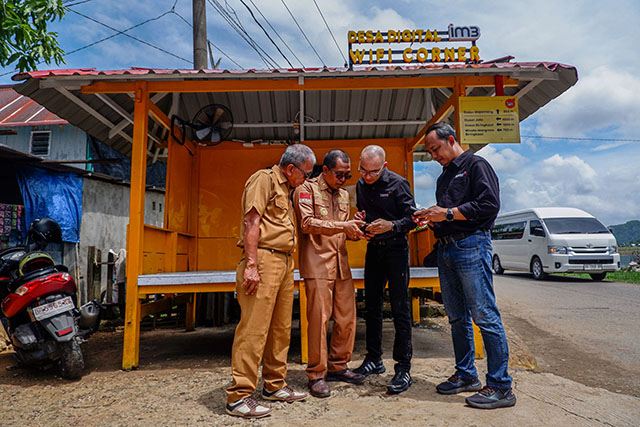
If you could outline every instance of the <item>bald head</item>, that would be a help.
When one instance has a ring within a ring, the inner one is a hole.
[[[361,153],[361,160],[364,160],[368,162],[373,160],[377,160],[381,164],[385,162],[386,154],[383,148],[377,145],[369,145],[364,148]]]
[[[386,157],[384,149],[377,145],[369,145],[364,148],[361,153],[359,171],[364,180],[367,184],[372,184],[378,180],[387,164],[385,159]]]

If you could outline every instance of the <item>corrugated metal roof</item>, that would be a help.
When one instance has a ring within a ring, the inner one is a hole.
[[[14,75],[13,80],[24,82],[14,87],[17,91],[32,98],[58,115],[124,154],[129,155],[131,148],[133,101],[129,94],[101,95],[82,94],[79,87],[98,81],[123,81],[149,80],[158,81],[245,79],[289,79],[303,77],[307,80],[328,78],[415,77],[469,75],[501,75],[519,79],[519,87],[505,87],[505,96],[518,95],[521,121],[574,85],[578,79],[576,67],[549,62],[498,63],[410,66],[390,66],[355,69],[329,68],[262,70],[191,70],[134,68],[127,70],[98,71],[93,68],[38,71]],[[324,90],[304,90],[304,140],[396,138],[412,138],[451,95],[451,88],[419,89]],[[169,116],[171,112],[184,120],[191,120],[202,107],[212,103],[228,105],[233,114],[234,128],[229,139],[247,141],[261,140],[280,141],[295,141],[300,138],[297,127],[301,96],[299,91],[248,91],[244,92],[182,93],[175,95],[154,94],[154,103]],[[159,141],[166,139],[165,132],[150,121],[149,133]],[[474,88],[467,91],[470,96],[493,95],[493,88]]]
[[[12,86],[0,86],[0,128],[28,126],[49,125],[60,125],[69,123],[65,120],[60,118],[43,107],[30,98],[20,94],[13,90]]]

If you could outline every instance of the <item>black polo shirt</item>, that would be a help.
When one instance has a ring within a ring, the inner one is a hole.
[[[474,155],[469,149],[452,161],[443,170],[437,181],[436,188],[436,201],[438,206],[448,208],[457,207],[467,220],[457,220],[450,222],[445,221],[434,224],[434,232],[436,237],[441,237],[459,233],[467,233],[482,230],[488,230],[492,227],[500,209],[499,183],[498,178],[490,164],[484,158]]]
[[[367,184],[363,178],[359,179],[356,186],[357,202],[358,211],[366,210],[366,222],[369,223],[380,218],[391,221],[397,231],[389,231],[372,237],[372,241],[398,237],[402,237],[416,226],[412,219],[412,214],[416,209],[414,200],[409,183],[405,178],[385,168],[377,181],[372,184]]]

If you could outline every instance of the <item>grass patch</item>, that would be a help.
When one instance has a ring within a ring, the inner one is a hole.
[[[608,272],[605,280],[621,282],[640,284],[640,272],[634,271],[618,271],[616,272]],[[592,279],[589,275],[584,273],[561,273],[562,276],[576,277],[588,279]]]

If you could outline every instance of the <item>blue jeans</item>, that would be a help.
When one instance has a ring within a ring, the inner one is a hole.
[[[493,387],[504,389],[510,388],[512,380],[508,373],[508,345],[501,319],[495,300],[491,267],[492,249],[489,231],[479,231],[463,239],[438,247],[438,268],[443,300],[451,327],[456,364],[456,375],[463,379],[476,378],[477,372],[474,364],[475,358],[472,318],[481,331],[486,353],[488,368],[486,384]]]

